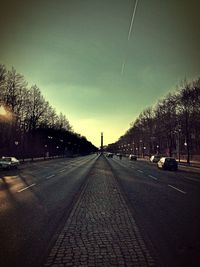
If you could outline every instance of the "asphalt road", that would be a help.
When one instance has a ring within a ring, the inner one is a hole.
[[[97,158],[96,154],[84,157],[68,159],[59,159],[29,163],[20,166],[18,170],[0,171],[0,266],[3,267],[25,266],[29,267],[36,266],[40,266],[44,259],[57,233],[62,227],[74,203],[78,197],[82,187],[87,179],[87,175]]]
[[[41,266],[48,254],[72,209],[78,199],[83,188],[98,157],[94,155],[70,159],[59,159],[29,163],[20,166],[19,170],[5,171],[0,171],[0,267],[24,266],[35,267]],[[157,259],[158,266],[200,266],[199,256],[200,252],[200,173],[195,169],[190,169],[183,167],[177,172],[164,171],[157,169],[156,165],[143,160],[131,161],[125,158],[121,160],[116,157],[107,159],[113,173],[119,184],[126,202],[130,209],[136,222],[141,234],[152,252]]]
[[[132,161],[124,158],[120,161],[116,156],[112,159],[108,159],[115,175],[123,189],[126,200],[133,213],[136,222],[141,230],[143,235],[146,240],[153,248],[158,261],[158,266],[200,266],[200,209],[199,205],[200,201],[200,170],[196,168],[188,168],[184,166],[179,168],[177,172],[159,170],[155,164],[142,160]]]

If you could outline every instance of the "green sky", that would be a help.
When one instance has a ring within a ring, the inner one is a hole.
[[[135,1],[131,0],[25,0],[18,1],[10,0],[0,0],[1,11],[0,22],[1,30],[0,53],[0,63],[5,64],[9,68],[13,65],[19,73],[23,74],[30,85],[37,84],[45,97],[56,110],[65,113],[75,131],[85,136],[95,145],[100,146],[100,133],[104,131],[104,144],[115,142],[128,129],[130,125],[144,108],[153,105],[170,91],[175,90],[177,85],[186,78],[190,80],[200,77],[200,22],[199,18],[200,2],[196,0],[139,0],[135,18],[129,42],[127,38]],[[122,64],[125,59],[125,66],[123,74],[121,72]]]

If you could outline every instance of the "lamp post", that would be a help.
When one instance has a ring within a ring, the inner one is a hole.
[[[137,153],[135,151],[135,145],[134,141],[132,142],[132,146],[133,154]]]
[[[182,129],[178,128],[178,144],[177,142],[178,150],[178,160],[180,163],[180,134],[181,130]]]
[[[144,154],[143,152],[143,157],[145,157],[146,152],[145,154],[146,148],[146,146],[143,147]]]
[[[47,150],[48,147],[46,143],[44,146],[44,159],[47,157],[49,157],[49,152]]]
[[[53,145],[51,141],[53,138],[52,136],[48,136],[50,146],[49,147],[50,151],[49,152],[49,156],[52,156],[53,158]]]
[[[182,126],[178,125],[175,129],[174,133],[176,136],[176,140],[177,152],[178,160],[180,163],[180,138],[181,128],[180,127]]]
[[[156,145],[157,150],[156,154],[157,153],[158,156],[159,152],[159,145]]]
[[[19,156],[18,153],[18,149],[19,141],[15,140],[17,141],[14,141],[16,148],[16,152],[17,158]]]
[[[136,155],[139,156],[138,149],[138,147],[134,148],[136,149]]]
[[[142,158],[143,156],[143,147],[142,142],[144,141],[140,140],[139,139],[140,145],[139,143],[139,148],[141,155]]]

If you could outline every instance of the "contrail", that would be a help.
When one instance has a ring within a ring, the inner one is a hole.
[[[131,35],[133,24],[135,19],[135,15],[136,13],[137,7],[139,0],[136,0],[135,3],[133,11],[130,25],[129,29],[128,36],[127,40],[129,41]],[[122,74],[124,73],[125,63],[125,59],[122,64],[121,73]]]
[[[138,3],[138,0],[136,0],[133,12],[130,26],[128,36],[128,41],[129,41],[132,30],[133,25],[135,17],[137,7]]]
[[[122,74],[123,74],[125,65],[125,59],[122,64],[121,73]]]

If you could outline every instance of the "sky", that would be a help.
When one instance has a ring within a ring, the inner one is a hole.
[[[45,98],[56,110],[58,114],[61,112],[66,115],[75,132],[80,133],[99,148],[101,131],[104,135],[104,145],[115,142],[129,129],[131,124],[145,108],[155,105],[160,99],[175,89],[184,79],[191,80],[200,77],[200,23],[199,16],[200,4],[199,0],[138,0],[137,7],[129,39],[128,35],[135,4],[135,0],[0,0],[1,11],[0,22],[1,31],[0,52],[0,63],[5,65],[9,69],[13,66],[19,73],[23,74],[30,86],[36,84],[40,89]]]

